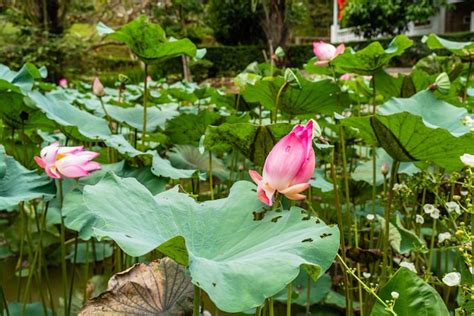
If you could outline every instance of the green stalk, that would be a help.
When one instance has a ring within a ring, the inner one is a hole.
[[[210,194],[211,200],[214,200],[213,180],[212,160],[212,153],[213,152],[209,151],[209,158],[208,163],[209,165],[208,170],[209,184]]]
[[[376,210],[376,196],[377,190],[376,177],[377,173],[376,160],[376,147],[375,143],[372,147],[372,163],[373,161],[372,168],[373,166],[372,175],[373,179],[372,180],[372,214],[375,214]],[[372,112],[373,110],[372,115],[375,116],[376,112],[376,92],[375,79],[375,75],[372,75],[373,93],[372,107],[373,106]]]
[[[256,312],[255,315],[257,316],[261,316],[261,310],[262,312],[261,306],[259,306],[256,308]]]
[[[74,252],[71,277],[70,285],[68,302],[67,313],[69,315],[71,314],[72,300],[73,291],[74,285],[76,263],[77,259],[78,243],[78,233],[76,232],[74,240]]]
[[[463,102],[466,102],[467,96],[468,85],[469,85],[471,73],[472,67],[472,57],[471,57],[469,62],[468,71],[466,79],[466,84],[464,88],[463,98]]]
[[[61,225],[60,228],[60,242],[61,262],[62,280],[63,288],[64,310],[64,315],[69,316],[68,311],[68,284],[67,273],[66,258],[65,235],[65,229],[64,220],[62,212],[63,203],[64,199],[63,184],[63,180],[59,178],[58,183],[59,188],[60,210]]]
[[[388,265],[388,253],[390,248],[389,237],[389,227],[391,215],[393,196],[393,187],[395,183],[399,166],[399,161],[395,160],[392,165],[391,172],[390,181],[388,191],[389,191],[387,205],[385,209],[385,213],[384,216],[385,220],[384,237],[384,247],[383,256],[382,271],[381,284],[386,280]]]
[[[307,284],[306,301],[306,315],[310,315],[311,297],[311,278],[309,274],[308,273],[307,280]]]
[[[274,316],[274,302],[272,297],[271,297],[269,298],[268,298],[269,314],[269,316]]]
[[[199,316],[200,312],[200,289],[198,286],[194,285],[194,291],[193,308],[193,316]]]
[[[337,178],[335,164],[335,152],[333,151],[331,166],[331,175],[333,183],[336,211],[337,209],[337,215],[338,225],[341,231],[340,238],[340,242],[342,257],[345,262],[347,260],[346,255],[346,251],[344,233],[344,225],[343,220],[342,209],[340,203],[337,182]],[[344,277],[345,293],[347,310],[346,311],[347,316],[352,314],[352,295],[350,289],[349,277],[346,271],[343,271]]]
[[[278,108],[279,106],[281,95],[286,87],[288,86],[288,82],[286,80],[285,82],[279,89],[276,96],[275,107],[274,115],[273,120],[274,123],[277,123]]]
[[[2,312],[5,311],[6,311],[6,316],[10,316],[10,313],[8,305],[8,300],[7,302],[6,297],[2,286],[0,283],[0,295],[1,299],[0,303],[1,303],[0,305]]]
[[[143,122],[142,141],[142,146],[145,147],[145,143],[147,124],[147,100],[148,98],[147,81],[148,66],[145,62],[144,71],[144,86],[143,105],[143,111],[144,109],[143,118]]]
[[[351,224],[352,223],[350,209],[350,197],[349,180],[348,173],[346,168],[347,164],[345,139],[344,130],[341,125],[338,130],[340,131],[339,136],[341,147],[341,151],[343,162],[342,171],[343,169],[344,188],[345,192],[346,214],[346,219],[349,230],[348,232],[349,234],[348,244],[350,248],[352,243]]]
[[[436,229],[437,219],[433,219],[433,223],[432,230],[430,246],[428,263],[427,264],[427,268],[425,277],[425,281],[428,281],[431,273],[432,259],[434,247],[436,236]]]
[[[21,291],[22,279],[21,274],[22,266],[24,251],[24,237],[26,232],[25,231],[25,222],[23,208],[22,204],[23,202],[19,203],[20,208],[20,212],[19,216],[21,221],[20,230],[20,251],[18,260],[16,266],[16,270],[21,272],[20,273],[20,277],[18,277],[17,288],[17,301],[20,301]]]
[[[87,293],[87,285],[89,277],[89,243],[90,242],[86,241],[86,249],[85,268],[85,273],[84,271],[86,286],[84,286],[83,295],[83,305],[88,300]]]
[[[292,287],[292,283],[290,282],[287,287],[287,311],[286,315],[289,316],[291,316],[292,297],[292,291],[293,293]]]

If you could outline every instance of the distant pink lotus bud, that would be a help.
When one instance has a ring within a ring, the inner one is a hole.
[[[147,81],[152,81],[152,78],[149,74],[146,78]]]
[[[69,178],[76,178],[86,176],[88,176],[90,172],[101,169],[101,166],[98,162],[91,161],[99,155],[98,153],[90,151],[84,151],[83,146],[69,147],[60,147],[58,141],[41,150],[40,157],[36,156],[34,158],[37,164],[44,169],[49,177],[56,179],[60,179],[64,177]]]
[[[322,41],[319,42],[313,42],[313,51],[317,58],[317,62],[314,64],[317,66],[324,66],[326,65],[333,59],[337,56],[343,53],[345,49],[345,45],[343,43],[336,47],[330,44],[329,44]]]
[[[348,73],[341,75],[340,79],[343,80],[350,80],[352,76],[352,75]]]
[[[59,81],[59,86],[63,87],[61,88],[66,88],[68,87],[68,83],[67,79],[63,78],[62,77]]]
[[[104,87],[99,79],[99,78],[96,77],[94,80],[92,90],[95,95],[99,97],[101,97],[105,96],[105,91]]]
[[[389,164],[385,161],[383,161],[381,167],[381,172],[383,176],[389,175],[388,174],[390,169]]]
[[[368,81],[372,80],[372,76],[363,76],[364,79]]]
[[[306,197],[300,193],[308,188],[311,185],[307,182],[313,175],[315,167],[315,154],[312,146],[313,132],[313,121],[311,120],[304,126],[300,125],[296,125],[291,132],[280,140],[273,148],[267,157],[264,165],[263,174],[263,178],[256,170],[250,170],[249,173],[254,182],[258,185],[257,193],[260,200],[264,203],[271,206],[273,203],[273,197],[276,191],[284,195],[291,200],[300,200]]]

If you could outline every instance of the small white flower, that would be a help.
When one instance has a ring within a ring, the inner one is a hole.
[[[461,280],[461,274],[458,272],[451,272],[447,274],[442,278],[443,283],[451,287],[459,285]]]
[[[367,272],[362,272],[363,277],[367,279],[369,279],[371,277],[371,273]]]
[[[465,190],[461,190],[463,191],[460,191],[460,194],[463,196],[467,196],[467,195],[469,192]]]
[[[466,115],[463,120],[463,124],[469,126],[473,126],[474,124],[474,120],[470,117],[472,116]]]
[[[372,221],[375,219],[375,215],[373,214],[367,214],[366,216],[367,220]]]
[[[447,240],[448,240],[453,236],[448,232],[443,232],[445,233],[440,233],[438,236],[438,243],[440,244]]]
[[[410,262],[409,262],[404,261],[400,263],[400,266],[406,268],[415,273],[417,273],[417,271],[414,264]]]
[[[399,298],[399,293],[395,291],[392,291],[391,293],[391,297],[395,300]]]
[[[466,153],[459,157],[464,164],[465,165],[471,168],[474,168],[474,155]]]
[[[430,216],[434,219],[438,219],[440,215],[440,211],[436,208],[430,213]]]
[[[436,208],[434,205],[430,204],[425,204],[423,207],[425,213],[428,214],[432,213],[432,212],[437,209]]]
[[[455,202],[454,201],[450,201],[450,202],[445,203],[445,206],[448,212],[449,213],[453,212],[453,211],[457,213],[457,214],[461,214],[460,206]]]
[[[419,215],[420,214],[417,214],[415,219],[416,223],[421,224],[425,223],[424,222],[424,220],[423,216]]]

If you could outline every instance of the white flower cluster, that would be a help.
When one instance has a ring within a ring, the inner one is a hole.
[[[459,204],[453,201],[452,201],[445,203],[446,210],[450,213],[454,212],[458,214],[461,214],[461,210]]]
[[[448,232],[443,232],[445,233],[440,233],[438,236],[438,243],[441,244],[445,242],[447,240],[451,239],[452,235]]]
[[[442,279],[443,283],[451,287],[459,285],[461,280],[461,274],[458,272],[449,272],[451,273],[447,273]]]

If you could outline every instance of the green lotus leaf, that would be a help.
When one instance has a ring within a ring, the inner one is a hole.
[[[310,114],[319,113],[332,115],[335,112],[342,112],[350,102],[349,97],[347,92],[342,92],[337,84],[331,80],[309,81],[299,74],[295,75],[299,82],[300,86],[289,86],[282,92],[278,109],[283,112],[291,115]],[[254,85],[248,84],[242,92],[242,95],[246,102],[259,103],[264,107],[270,110],[275,108],[278,91],[285,81],[282,76],[274,78],[266,78],[257,81]]]
[[[365,75],[373,75],[380,69],[388,64],[393,57],[400,56],[408,48],[413,45],[413,41],[409,39],[406,35],[399,35],[394,38],[385,50],[378,41],[372,43],[363,49],[356,52],[347,49],[344,54],[337,56],[331,63],[335,66],[349,73],[355,73]]]
[[[64,212],[66,225],[71,229],[79,231],[86,230],[98,239],[111,238],[130,256],[141,256],[157,248],[163,253],[178,262],[187,265],[192,278],[192,282],[206,291],[219,309],[229,312],[244,311],[261,305],[265,299],[281,291],[286,285],[297,277],[302,265],[312,268],[314,279],[331,265],[339,246],[339,232],[336,226],[328,226],[314,217],[309,217],[302,209],[296,208],[286,211],[268,213],[262,220],[254,220],[253,212],[258,211],[263,207],[256,194],[256,185],[243,181],[235,183],[226,199],[198,203],[175,188],[154,196],[133,178],[122,179],[110,173],[96,185],[84,187],[83,193],[75,192],[66,195]],[[74,207],[78,201],[82,201],[83,207]]]
[[[401,161],[430,161],[449,171],[454,171],[462,169],[463,165],[459,157],[465,153],[474,152],[474,133],[471,132],[457,137],[451,134],[448,130],[441,128],[427,126],[422,118],[407,112],[402,112],[385,116],[379,115],[372,117],[370,121],[375,134],[380,144],[390,155],[394,159]]]
[[[456,137],[470,132],[470,127],[466,125],[462,124],[462,120],[468,113],[466,109],[458,107],[437,98],[436,98],[432,92],[428,90],[424,90],[409,98],[392,98],[381,106],[378,113],[382,115],[390,115],[395,113],[408,112],[414,115],[422,117],[426,125],[430,127],[440,127],[447,130]]]
[[[400,294],[395,304],[394,310],[397,315],[420,315],[445,316],[450,315],[447,308],[438,292],[414,273],[406,268],[400,268],[382,288],[378,294],[380,298],[384,301],[392,299],[391,293],[396,292]],[[380,302],[376,301],[370,315],[376,316],[391,315]]]
[[[116,40],[124,43],[142,60],[146,63],[152,63],[161,61],[182,55],[187,55],[191,57],[196,56],[197,50],[196,46],[188,39],[183,39],[179,40],[166,38],[166,34],[159,24],[149,23],[147,16],[140,16],[115,31],[102,24],[97,25],[99,32],[105,33],[107,38]]]
[[[152,173],[158,176],[174,179],[191,178],[198,171],[195,169],[180,169],[173,166],[169,160],[163,158],[155,151],[149,151],[146,153],[152,155],[152,164],[151,169]]]
[[[35,171],[31,171],[25,168],[12,157],[5,154],[4,146],[0,145],[0,210],[12,210],[21,202],[43,197],[46,198],[50,198],[54,196],[55,190],[50,179],[45,176],[39,176]]]
[[[450,41],[437,36],[436,34],[430,34],[422,38],[422,42],[427,44],[428,47],[433,50],[436,49],[446,49],[454,54],[462,57],[467,56],[472,56],[474,53],[474,42],[460,42]]]

